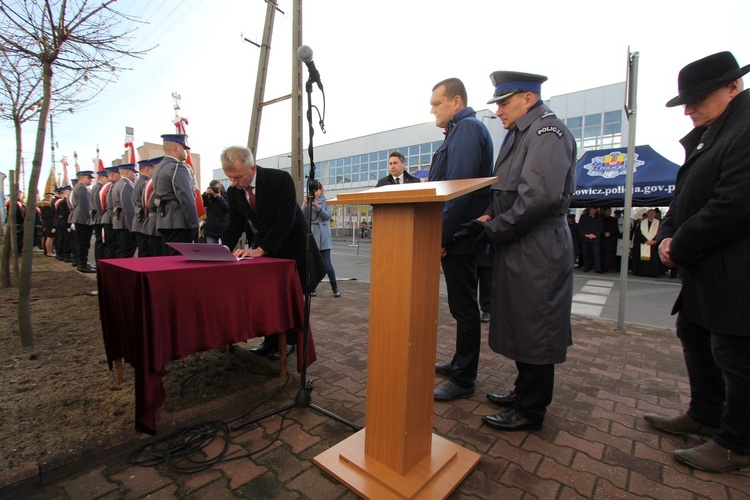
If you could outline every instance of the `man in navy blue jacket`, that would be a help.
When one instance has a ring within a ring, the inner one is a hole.
[[[485,188],[444,203],[441,248],[442,267],[447,289],[450,313],[457,322],[456,350],[451,362],[436,365],[436,373],[449,377],[449,381],[435,389],[434,398],[439,401],[447,401],[472,394],[477,373],[481,340],[481,329],[479,308],[477,302],[477,246],[472,238],[453,240],[453,236],[461,229],[460,225],[481,216],[489,203],[489,188]],[[467,94],[464,84],[458,78],[449,78],[438,83],[433,88],[430,104],[437,126],[445,129],[445,140],[433,156],[428,181],[436,181],[488,177],[492,175],[493,144],[489,132],[471,107],[467,107]]]

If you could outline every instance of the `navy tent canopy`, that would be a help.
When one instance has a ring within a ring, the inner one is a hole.
[[[576,179],[577,185],[571,201],[571,208],[579,208],[591,206],[610,207],[624,207],[627,155],[627,147],[588,151],[576,163]],[[637,207],[667,206],[673,198],[677,173],[679,166],[663,157],[647,145],[635,146],[634,163],[634,181],[632,206]]]

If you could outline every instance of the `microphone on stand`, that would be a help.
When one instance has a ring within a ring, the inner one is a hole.
[[[308,69],[309,77],[312,82],[315,82],[320,90],[323,91],[323,86],[320,79],[320,75],[313,61],[313,51],[308,45],[303,45],[298,48],[297,52],[297,56],[299,60],[305,63]]]

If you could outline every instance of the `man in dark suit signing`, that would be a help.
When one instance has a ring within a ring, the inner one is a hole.
[[[399,184],[416,183],[421,182],[420,179],[411,175],[405,170],[406,164],[406,160],[403,154],[397,151],[395,151],[390,153],[388,162],[389,168],[389,174],[378,180],[376,187],[394,184]]]
[[[268,256],[295,260],[303,290],[306,284],[307,260],[306,256],[307,222],[297,201],[294,183],[290,175],[282,170],[268,169],[255,165],[252,153],[247,147],[234,146],[225,149],[221,155],[222,169],[232,184],[227,191],[229,207],[229,223],[221,239],[230,249],[234,249],[242,234],[248,230],[250,249],[237,248],[234,252],[236,257],[253,257]],[[325,266],[317,247],[311,237],[312,265],[310,290],[314,289],[325,274]],[[262,345],[252,350],[255,354],[268,355],[273,360],[278,358],[278,343],[276,334],[266,337]]]

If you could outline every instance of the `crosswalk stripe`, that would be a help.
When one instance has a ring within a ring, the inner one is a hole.
[[[588,280],[578,293],[574,294],[571,309],[571,313],[580,315],[598,317],[601,315],[604,306],[612,289],[613,282],[597,280]]]

